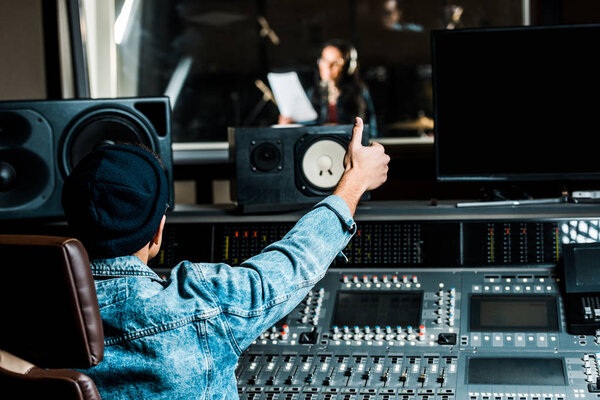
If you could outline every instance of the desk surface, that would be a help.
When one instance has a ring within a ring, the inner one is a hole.
[[[426,201],[366,201],[360,203],[356,215],[356,220],[475,220],[522,219],[567,218],[573,217],[584,218],[600,218],[600,204],[588,203],[573,203],[545,204],[514,206],[466,207],[457,207],[456,204],[462,201],[440,201],[435,206]],[[269,220],[286,221],[296,220],[311,208],[296,211],[267,214],[240,214],[234,205],[176,205],[175,209],[168,217],[172,220],[201,219],[207,222],[220,221],[242,220],[248,222]]]

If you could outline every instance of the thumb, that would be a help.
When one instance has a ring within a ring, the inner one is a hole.
[[[362,147],[363,127],[363,122],[361,118],[360,117],[356,117],[352,132],[352,137],[348,147],[350,148],[348,149],[353,149]]]

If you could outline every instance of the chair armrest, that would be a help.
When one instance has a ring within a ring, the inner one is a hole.
[[[31,399],[59,396],[56,398],[79,400],[102,400],[93,381],[86,375],[78,371],[69,369],[47,369],[39,368],[29,362],[0,349],[0,397],[4,399]]]

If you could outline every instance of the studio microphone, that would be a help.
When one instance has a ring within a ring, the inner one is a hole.
[[[327,104],[328,100],[329,92],[329,83],[326,81],[320,81],[319,84],[319,89],[320,99],[322,104]]]
[[[271,42],[275,45],[279,45],[280,41],[279,37],[278,36],[275,32],[270,26],[268,22],[265,17],[258,15],[257,20],[261,27],[260,34],[261,37],[268,37]]]
[[[262,81],[262,80],[259,79],[255,80],[255,86],[263,93],[262,100],[266,102],[271,101],[276,105],[277,104],[276,102],[273,94],[269,87]]]

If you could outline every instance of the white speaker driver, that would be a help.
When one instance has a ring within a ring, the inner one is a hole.
[[[346,150],[339,142],[332,140],[327,139],[316,141],[308,147],[302,159],[302,171],[309,184],[319,189],[333,189],[339,181],[344,171],[344,167],[343,163]]]

